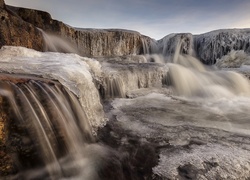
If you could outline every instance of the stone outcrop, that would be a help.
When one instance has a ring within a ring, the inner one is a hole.
[[[22,20],[12,12],[5,7],[4,2],[5,1],[1,1],[0,4],[0,22],[1,20],[0,27],[0,47],[4,45],[22,46],[38,50],[43,50],[43,40],[41,32],[34,26],[33,25]]]

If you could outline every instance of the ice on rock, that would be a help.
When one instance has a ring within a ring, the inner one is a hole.
[[[103,109],[101,104],[99,94],[93,82],[92,76],[90,72],[90,66],[86,62],[90,63],[90,59],[86,59],[75,54],[68,54],[45,52],[47,53],[38,52],[34,50],[21,47],[4,46],[0,51],[0,61],[1,65],[0,72],[6,73],[10,73],[26,75],[32,75],[55,80],[59,81],[63,85],[76,95],[79,99],[81,105],[86,113],[91,125],[94,129],[105,124],[104,115]]]
[[[250,52],[250,29],[222,29],[224,30],[219,30],[213,31],[203,34],[194,36],[194,44],[197,55],[201,60],[207,64],[213,64],[217,61],[215,60],[218,59],[225,55],[226,55],[233,50],[243,50],[248,53]]]

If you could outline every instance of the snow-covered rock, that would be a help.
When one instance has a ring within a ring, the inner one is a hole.
[[[226,55],[233,50],[243,50],[248,53],[250,52],[250,29],[225,29],[221,30],[218,30],[194,36],[194,48],[198,57],[204,62],[207,64],[213,64],[217,61],[215,60],[218,59],[225,55]]]

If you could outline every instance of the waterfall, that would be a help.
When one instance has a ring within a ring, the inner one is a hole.
[[[94,141],[91,128],[85,113],[75,95],[74,95],[58,83],[49,82],[43,82],[39,80],[28,80],[25,82],[14,83],[7,80],[0,82],[0,95],[8,99],[10,109],[14,112],[9,119],[16,119],[11,122],[17,125],[19,130],[24,132],[20,136],[30,142],[28,150],[31,151],[30,155],[31,157],[22,162],[22,156],[25,156],[25,152],[21,150],[17,150],[18,155],[14,163],[20,167],[17,167],[25,172],[28,169],[44,164],[45,166],[44,172],[38,175],[31,174],[23,177],[30,178],[37,178],[47,172],[52,179],[57,179],[63,176],[65,172],[63,165],[59,162],[62,157],[68,157],[68,161],[72,163],[72,169],[77,177],[77,173],[83,173],[91,177],[91,172],[83,172],[82,166],[79,162],[79,159],[86,160],[87,164],[87,157],[81,152],[89,143],[93,143]],[[31,154],[35,148],[39,155]],[[36,165],[32,163],[33,158],[37,159]],[[10,141],[15,141],[10,137],[9,137]],[[8,77],[8,79],[13,79],[13,77]],[[23,144],[24,148],[28,145]],[[31,160],[30,164],[27,160]],[[36,177],[28,177],[33,175]],[[11,128],[9,131],[13,131]]]
[[[41,29],[38,28],[41,33],[42,33],[45,44],[44,51],[56,52],[73,53],[79,54],[78,49],[77,51],[77,46],[73,44],[70,40],[63,39],[63,38],[57,35],[46,33]]]
[[[159,53],[159,49],[157,41],[154,40],[146,37],[142,36],[141,40],[142,42],[142,54],[146,55],[153,54],[157,54]]]
[[[199,60],[192,56],[190,52],[186,54],[183,54],[183,43],[185,42],[185,38],[182,38],[177,44],[175,53],[173,59],[173,65],[171,62],[169,65],[169,75],[174,88],[177,95],[189,97],[208,97],[212,98],[225,97],[230,97],[240,95],[245,95],[250,96],[250,87],[249,82],[246,78],[239,74],[235,72],[227,71],[215,71],[205,67]]]
[[[142,50],[143,54],[149,54],[150,52],[149,45],[146,39],[144,38],[141,39],[142,43],[142,48],[143,52]]]
[[[131,91],[136,90],[142,88],[152,88],[150,87],[160,88],[164,85],[166,77],[168,71],[168,67],[163,64],[158,64],[154,63],[152,64],[148,63],[130,64],[124,63],[126,64],[117,64],[103,63],[103,68],[102,66],[104,79],[102,86],[101,93],[104,98],[111,98],[120,97],[124,98]]]

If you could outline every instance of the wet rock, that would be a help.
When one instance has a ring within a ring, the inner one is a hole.
[[[9,119],[8,115],[6,111],[6,107],[7,105],[3,97],[0,96],[0,177],[6,176],[11,174],[15,173],[15,168],[13,160],[9,151],[7,147],[7,139],[8,133],[7,126],[6,128]]]
[[[4,0],[0,0],[0,8],[4,8],[5,2],[4,4]]]
[[[156,144],[140,137],[134,134],[130,131],[122,128],[118,122],[114,118],[108,122],[107,125],[98,132],[98,142],[106,145],[110,147],[116,151],[124,164],[126,165],[123,172],[126,178],[125,179],[137,180],[142,179],[151,179],[152,172],[152,168],[157,165],[158,157],[158,153],[156,148]]]
[[[83,53],[89,56],[118,56],[134,54],[140,54],[143,48],[142,44],[142,40],[143,38],[140,33],[132,31],[124,30],[109,29],[105,30],[89,29],[78,29],[76,33],[78,37],[78,48],[85,50]]]

